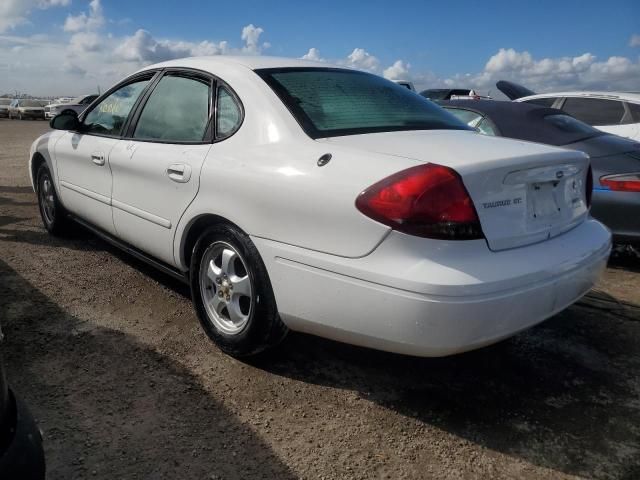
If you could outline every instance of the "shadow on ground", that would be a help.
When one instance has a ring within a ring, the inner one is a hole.
[[[640,478],[640,307],[594,291],[577,304],[539,326],[498,345],[450,358],[420,359],[367,350],[299,334],[291,334],[279,350],[250,362],[268,372],[308,383],[350,390],[367,400],[485,447],[555,471],[595,478]],[[78,472],[109,470],[113,477],[129,478],[137,464],[158,465],[158,471],[143,473],[158,477],[203,478],[199,473],[225,467],[225,479],[246,476],[238,459],[256,457],[267,478],[291,476],[285,467],[253,433],[234,420],[200,388],[191,373],[118,332],[88,327],[58,309],[0,261],[2,310],[10,336],[10,364],[21,388],[36,391],[34,410],[42,415],[46,435],[68,435],[69,450],[49,452],[58,467],[71,463]],[[188,298],[188,288],[81,230],[78,237],[53,241],[68,248],[108,250],[129,265]],[[611,266],[634,271],[633,259]],[[43,242],[29,237],[21,230],[14,241]]]
[[[256,478],[294,478],[293,474],[257,436],[211,397],[186,369],[122,333],[94,326],[70,316],[42,295],[0,260],[0,315],[6,337],[5,352],[10,379],[16,391],[30,403],[43,431],[50,480],[76,478],[218,478],[233,479]]]
[[[640,307],[629,304],[621,304],[605,294],[594,292],[573,307],[541,325],[512,339],[484,349],[447,358],[421,359],[362,349],[299,334],[291,335],[280,350],[258,361],[259,366],[275,374],[317,384],[356,391],[362,397],[412,418],[418,419],[487,448],[557,471],[594,478],[640,478],[640,386],[637,373],[640,369]]]

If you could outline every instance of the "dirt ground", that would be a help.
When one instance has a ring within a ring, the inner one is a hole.
[[[43,229],[28,177],[27,160],[29,143],[48,128],[46,122],[0,120],[0,317],[6,337],[4,354],[13,388],[31,407],[44,434],[49,479],[110,479],[391,478],[640,478],[640,261],[624,257],[613,262],[598,287],[579,303],[537,327],[498,345],[445,359],[419,359],[367,350],[294,333],[275,354],[248,364],[225,356],[203,335],[191,307],[188,288],[120,252],[79,228],[66,239],[51,238]]]

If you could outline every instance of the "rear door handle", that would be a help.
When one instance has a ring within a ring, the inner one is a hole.
[[[180,183],[185,183],[189,181],[191,176],[191,166],[184,164],[170,164],[167,169],[166,172],[169,178],[174,181]]]
[[[105,157],[103,153],[97,152],[92,154],[91,153],[91,157],[92,161],[95,165],[102,166],[105,164]]]

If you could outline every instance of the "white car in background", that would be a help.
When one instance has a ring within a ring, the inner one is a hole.
[[[32,99],[21,99],[13,99],[8,108],[8,119],[17,119],[21,120],[28,119],[44,119],[44,105],[46,102],[42,100]]]
[[[560,109],[587,124],[606,132],[640,141],[640,92],[627,92],[577,91],[537,94],[517,84],[502,81],[496,86],[513,101],[529,103]]]
[[[289,329],[379,349],[421,356],[447,355],[491,344],[540,322],[572,304],[593,286],[606,264],[611,245],[610,231],[589,216],[590,178],[589,158],[581,152],[480,135],[433,103],[377,75],[315,62],[282,58],[214,56],[174,60],[144,68],[103,94],[78,118],[72,111],[52,119],[53,130],[38,138],[31,147],[29,169],[45,227],[53,234],[63,233],[69,216],[137,257],[191,284],[194,306],[204,330],[222,350],[236,356],[251,355],[279,343]]]
[[[8,119],[9,113],[9,108],[13,101],[13,99],[9,98],[0,98],[0,117],[7,117]]]
[[[99,96],[95,94],[91,94],[87,95],[83,95],[72,99],[66,102],[49,104],[47,109],[45,109],[45,118],[52,118],[66,110],[72,110],[79,114],[83,112],[91,103],[94,100]]]

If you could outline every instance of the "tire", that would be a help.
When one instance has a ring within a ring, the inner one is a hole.
[[[248,236],[235,226],[220,224],[207,229],[196,242],[191,259],[190,272],[191,293],[194,306],[202,327],[213,342],[224,352],[235,357],[248,357],[278,345],[286,336],[288,329],[280,319],[275,299],[266,268],[256,248]]]
[[[68,225],[68,220],[67,213],[60,201],[58,196],[49,170],[47,166],[43,164],[39,168],[37,174],[37,192],[39,209],[44,226],[50,234],[57,236],[61,235],[66,232]]]

